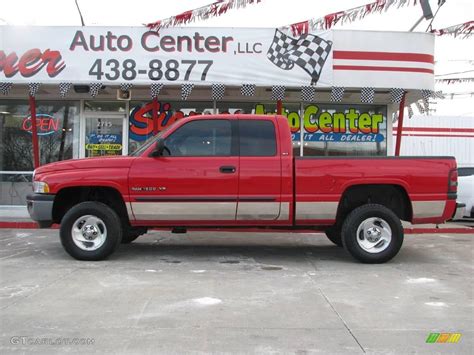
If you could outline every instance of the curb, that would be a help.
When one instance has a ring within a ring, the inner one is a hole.
[[[404,231],[405,234],[441,234],[445,233],[454,234],[472,234],[474,237],[474,228],[457,228],[405,228]],[[37,223],[33,222],[18,221],[12,222],[8,222],[0,221],[0,229],[38,229]],[[322,233],[322,231],[308,230],[296,230],[295,233]],[[235,232],[239,230],[228,228],[219,228],[214,231],[229,232]],[[262,233],[275,232],[275,230],[263,230],[255,229],[255,233]],[[211,229],[199,228],[195,228],[194,231],[208,231]],[[59,225],[55,224],[49,229],[59,229]],[[152,228],[155,230],[170,230],[165,228]]]
[[[407,228],[403,230],[405,234],[441,234],[445,233],[454,234],[472,234],[474,237],[474,229],[472,228]]]

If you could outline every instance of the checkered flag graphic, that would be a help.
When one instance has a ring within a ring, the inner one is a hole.
[[[422,99],[422,104],[426,113],[428,114],[429,112],[429,103],[428,99]]]
[[[330,100],[332,102],[338,102],[342,101],[345,89],[342,87],[332,87],[331,95]]]
[[[31,97],[35,97],[39,89],[40,85],[40,83],[28,83],[29,94]]]
[[[433,92],[432,97],[435,98],[444,99],[445,97],[442,91],[440,90],[441,91],[437,91]]]
[[[120,86],[120,90],[123,91],[128,91],[132,88],[133,84],[131,83],[121,83]]]
[[[150,87],[150,94],[152,99],[154,99],[158,96],[162,89],[164,85],[161,83],[152,83]]]
[[[371,104],[374,102],[375,91],[374,88],[370,87],[363,87],[361,90],[361,101],[362,103]]]
[[[315,97],[315,92],[316,88],[313,86],[302,86],[301,91],[301,100],[304,102],[310,102],[314,101]]]
[[[72,86],[72,83],[64,82],[63,82],[59,84],[59,91],[60,97],[65,98],[67,94]]]
[[[390,93],[391,97],[391,103],[400,103],[404,94],[404,89],[398,88],[392,88]]]
[[[288,52],[292,51],[294,48],[295,39],[285,34],[277,29],[275,32],[272,44],[271,43],[270,47],[267,52],[267,58],[274,64],[280,68],[284,70],[291,70],[294,66],[294,62],[288,59]]]
[[[13,85],[13,83],[7,82],[2,82],[4,83],[0,83],[0,91],[1,91],[3,95],[8,95]]]
[[[311,34],[304,34],[296,39],[291,37],[276,29],[273,41],[267,52],[267,58],[275,65],[284,70],[289,70],[293,68],[295,64],[303,69],[311,78],[311,85],[316,84],[319,79],[321,73],[332,47],[332,42]]]
[[[422,99],[422,103],[427,114],[428,112],[429,114],[429,99],[432,95],[433,97],[433,91],[429,90],[421,90]]]
[[[187,100],[193,89],[194,85],[194,84],[187,83],[182,85],[181,96],[181,97],[183,101]]]
[[[413,114],[413,110],[411,105],[409,105],[407,106],[408,116],[410,118],[412,118],[414,113]]]
[[[423,106],[420,102],[416,101],[418,102],[415,102],[415,104],[417,108],[420,113],[420,114],[424,114],[425,112],[425,110]]]
[[[94,83],[90,83],[89,88],[89,93],[92,97],[96,97],[98,95],[99,91],[102,87],[102,83],[100,82],[96,82]]]
[[[242,84],[241,89],[241,95],[244,96],[255,96],[256,90],[256,85],[252,84]]]
[[[423,99],[428,99],[433,96],[434,92],[432,90],[428,90],[424,89],[425,90],[421,90],[421,94]]]
[[[285,93],[286,87],[281,85],[276,85],[272,86],[272,92],[271,99],[274,100],[283,100],[285,97]]]
[[[223,84],[212,84],[212,100],[220,100],[224,97],[225,91],[225,85]]]

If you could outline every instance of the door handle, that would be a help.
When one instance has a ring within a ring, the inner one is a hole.
[[[219,169],[221,173],[235,173],[236,169],[234,166],[221,166]]]

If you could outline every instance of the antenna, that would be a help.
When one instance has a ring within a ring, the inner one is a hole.
[[[416,27],[420,24],[423,19],[424,19],[428,20],[433,18],[433,14],[428,0],[420,0],[420,4],[423,12],[423,14],[420,18],[412,27],[409,31],[409,32],[413,32]]]
[[[78,1],[79,0],[75,0],[75,3],[80,16],[81,23],[84,28],[85,25],[84,20],[79,6]]]

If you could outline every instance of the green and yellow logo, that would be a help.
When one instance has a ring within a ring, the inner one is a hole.
[[[460,333],[430,333],[426,339],[426,343],[457,343],[460,341],[462,334]]]

